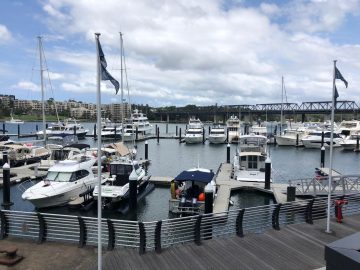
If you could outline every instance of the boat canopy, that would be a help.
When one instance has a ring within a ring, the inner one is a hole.
[[[214,176],[214,173],[211,171],[207,172],[198,170],[194,170],[192,171],[185,171],[181,172],[178,176],[176,176],[174,180],[177,181],[195,181],[205,183],[210,183]]]

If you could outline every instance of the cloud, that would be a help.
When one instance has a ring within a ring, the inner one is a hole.
[[[0,44],[3,43],[4,43],[8,42],[12,40],[12,35],[11,33],[5,25],[0,24]]]
[[[35,92],[40,92],[40,86],[30,81],[21,81],[16,84],[11,86],[12,89],[20,90],[18,89],[25,90],[29,90]]]
[[[314,0],[310,1],[298,0],[290,3],[287,8],[288,13],[289,25],[286,27],[291,30],[311,33],[325,31],[333,31],[337,29],[345,19],[347,15],[358,15],[360,8],[360,2],[357,0],[340,1],[336,0]]]
[[[48,0],[43,7],[46,17],[47,24],[55,36],[78,41],[83,46],[71,47],[56,47],[50,53],[50,58],[67,66],[58,79],[61,89],[75,93],[95,93],[95,83],[96,71],[94,32],[102,32],[101,41],[111,74],[119,80],[120,64],[119,31],[123,31],[130,90],[133,101],[147,103],[156,106],[167,104],[185,105],[189,103],[206,104],[254,104],[280,101],[281,75],[285,76],[289,101],[294,102],[322,99],[328,100],[331,96],[332,60],[338,59],[343,72],[351,83],[351,87],[360,87],[356,74],[360,64],[355,56],[360,55],[360,45],[335,43],[328,37],[341,26],[347,15],[358,16],[359,1],[290,1],[284,4],[276,4],[262,3],[258,6],[245,6],[243,1],[235,2],[225,10],[221,0],[177,1],[147,1],[143,0],[131,1],[108,0],[102,5],[90,1]],[[115,92],[109,83],[102,82],[103,93],[111,97]],[[344,95],[347,99],[356,97],[355,90],[349,90]],[[329,35],[317,35],[324,31]]]

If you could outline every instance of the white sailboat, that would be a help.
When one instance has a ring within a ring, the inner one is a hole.
[[[12,110],[10,115],[11,119],[4,122],[6,123],[9,124],[24,124],[24,121],[23,121],[19,119],[14,119],[13,114]]]

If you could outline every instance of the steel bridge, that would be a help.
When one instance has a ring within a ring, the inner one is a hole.
[[[224,118],[230,115],[247,115],[251,118],[263,115],[279,115],[283,111],[284,115],[301,115],[304,121],[305,115],[311,114],[330,115],[332,107],[332,101],[318,101],[316,102],[302,102],[301,104],[295,103],[272,103],[266,104],[244,105],[202,106],[192,106],[159,108],[154,111],[155,116],[159,119],[163,120],[167,119],[182,118],[192,115],[202,118],[217,117]],[[336,114],[349,114],[356,118],[360,111],[359,105],[354,101],[337,101],[336,106]]]

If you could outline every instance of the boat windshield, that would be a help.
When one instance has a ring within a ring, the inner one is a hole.
[[[52,181],[63,182],[69,182],[71,180],[73,173],[71,172],[57,172],[49,171],[46,177],[46,180]]]

